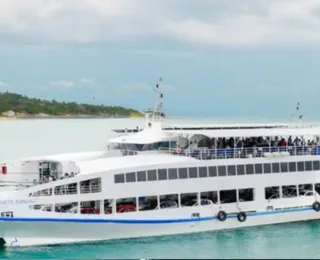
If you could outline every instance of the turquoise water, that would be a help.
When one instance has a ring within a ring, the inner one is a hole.
[[[136,239],[85,244],[6,249],[0,252],[0,259],[53,259],[62,258],[85,259],[107,259],[174,258],[188,258],[192,259],[215,258],[309,258],[315,259],[320,257],[320,221],[305,222],[265,226],[228,231],[210,232],[196,234],[155,238]],[[0,143],[2,147],[0,151],[0,160],[64,152],[74,152],[90,150],[97,150],[105,148],[107,139],[113,136],[109,130],[113,128],[134,127],[138,125],[143,126],[143,120],[114,119],[100,120],[82,120],[37,120],[15,121],[0,121]],[[190,119],[171,119],[169,123],[181,124],[195,122]],[[198,120],[197,123],[209,124],[211,120]],[[259,119],[254,121],[263,121]]]
[[[168,258],[174,259],[179,258],[197,259],[212,258],[216,259],[237,258],[306,258],[317,259],[320,255],[320,249],[319,245],[320,239],[320,222],[316,221],[309,222],[285,224],[241,229],[229,231],[209,232],[196,234],[155,238],[136,239],[85,244],[41,247],[8,249],[0,253],[0,258],[5,259],[19,258],[30,259],[53,259],[62,258],[85,259],[100,259],[104,258],[115,259]]]

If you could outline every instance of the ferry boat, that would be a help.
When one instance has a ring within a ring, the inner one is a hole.
[[[154,112],[146,114],[146,125],[144,129],[130,133],[126,130],[119,136],[109,140],[107,151],[100,151],[37,157],[0,163],[0,215],[0,244],[5,247],[28,246],[86,242],[181,234],[229,229],[298,221],[315,220],[320,218],[320,126],[300,123],[280,124],[225,124],[185,126],[164,126],[162,112],[163,94],[158,84],[157,88],[157,100]]]

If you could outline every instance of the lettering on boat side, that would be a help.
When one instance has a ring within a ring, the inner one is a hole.
[[[192,213],[191,216],[192,218],[199,217],[200,217],[200,214],[198,213]]]
[[[14,200],[0,200],[0,205],[6,205],[21,204],[29,204],[34,203],[38,200],[34,199],[16,199]]]

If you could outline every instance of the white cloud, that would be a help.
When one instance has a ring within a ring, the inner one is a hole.
[[[50,82],[50,85],[55,87],[59,87],[68,88],[73,87],[75,84],[75,82],[71,81],[60,80],[58,81],[54,81]]]
[[[133,92],[144,92],[152,90],[152,87],[147,84],[141,83],[137,83],[133,84],[127,84],[122,86],[121,89],[122,89],[128,93],[128,92],[132,93]]]
[[[95,83],[95,81],[93,79],[83,78],[82,79],[81,78],[79,82],[80,84],[89,85],[94,85]]]
[[[201,44],[236,45],[284,43],[288,44],[305,43],[320,43],[320,0],[314,0],[213,0],[182,0],[178,1],[166,0],[157,1],[143,0],[136,1],[116,0],[13,0],[0,0],[0,36],[2,40],[13,41],[41,42],[59,41],[80,42],[100,42],[142,40],[148,37],[176,39],[181,41]]]
[[[0,87],[5,87],[10,85],[8,83],[4,81],[0,81]]]

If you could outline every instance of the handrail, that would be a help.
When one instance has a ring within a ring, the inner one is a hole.
[[[238,158],[251,158],[262,157],[285,156],[290,156],[313,155],[320,155],[320,145],[306,145],[304,146],[278,146],[270,147],[272,146],[260,147],[250,147],[228,148],[218,148],[212,149],[204,147],[195,148],[177,149],[168,149],[145,151],[119,150],[123,156],[135,155],[147,152],[153,152],[173,154],[175,155],[191,157],[203,160],[217,159]]]

